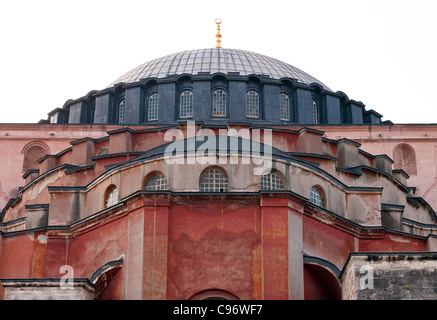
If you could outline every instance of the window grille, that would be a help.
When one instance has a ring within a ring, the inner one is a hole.
[[[149,178],[145,184],[144,189],[145,190],[167,190],[168,186],[167,184],[167,180],[165,176],[161,174],[155,174]]]
[[[310,200],[313,203],[321,207],[325,208],[326,204],[325,198],[323,192],[317,187],[312,187],[311,191]]]
[[[223,89],[218,89],[213,92],[213,116],[219,116],[223,117],[226,116],[226,93]]]
[[[283,93],[281,93],[280,96],[280,108],[281,120],[288,121],[290,120],[290,108],[289,97],[287,94]]]
[[[253,90],[251,90],[247,92],[246,106],[246,116],[249,117],[254,118],[258,118],[259,116],[259,96],[257,92]]]
[[[119,105],[119,124],[124,124],[125,122],[125,100],[122,100]]]
[[[312,100],[312,116],[313,124],[318,124],[318,109],[317,102],[314,100]]]
[[[284,184],[282,180],[278,175],[274,173],[272,173],[265,175],[261,176],[261,182],[260,189],[263,190],[284,190]]]
[[[204,172],[201,177],[200,182],[200,192],[228,192],[228,180],[227,176],[225,172],[217,168],[213,168]]]
[[[193,115],[193,95],[191,91],[187,90],[181,93],[180,98],[180,117],[183,118],[192,117]]]
[[[158,107],[159,95],[158,93],[154,93],[149,97],[148,112],[148,119],[149,121],[158,120]]]
[[[105,208],[111,207],[117,203],[118,203],[118,189],[115,187],[114,187],[108,192],[107,193],[105,201]]]

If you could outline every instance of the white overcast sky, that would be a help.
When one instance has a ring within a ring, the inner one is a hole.
[[[89,0],[14,0],[0,2],[0,108],[0,123],[34,123],[47,118],[47,113],[58,107],[62,108],[66,100],[80,98],[92,90],[101,90],[121,75],[144,62],[173,53],[186,50],[215,47],[216,18],[221,18],[222,46],[256,52],[279,59],[303,70],[322,81],[334,91],[343,91],[351,99],[364,102],[367,110],[373,109],[395,123],[437,123],[437,0],[307,0],[303,1],[285,0],[250,0],[185,1]]]

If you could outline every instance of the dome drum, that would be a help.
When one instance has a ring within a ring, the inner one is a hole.
[[[147,124],[156,125],[174,123],[181,120],[210,121],[217,124],[224,124],[228,122],[246,122],[265,125],[380,124],[382,116],[372,110],[367,111],[362,103],[351,100],[342,92],[335,93],[319,80],[297,68],[275,59],[247,51],[231,49],[202,49],[182,52],[151,61],[139,66],[122,76],[101,91],[93,91],[81,98],[67,101],[62,109],[58,108],[49,113],[49,119],[39,121],[62,124]]]
[[[180,120],[191,119],[198,121],[210,121],[215,123],[236,122],[247,122],[270,125],[281,125],[348,124],[380,124],[382,116],[372,110],[366,111],[363,104],[352,100],[344,101],[339,94],[328,91],[320,90],[316,86],[299,83],[294,79],[289,78],[278,80],[262,76],[242,76],[235,74],[210,74],[205,73],[198,75],[192,75],[170,76],[166,78],[152,80],[148,79],[130,84],[120,84],[112,88],[105,89],[76,100],[69,100],[62,109],[58,108],[49,113],[49,123],[68,124],[120,124],[120,116],[118,108],[121,101],[125,100],[124,124],[151,124],[155,125],[173,123]],[[246,115],[247,94],[251,89],[255,91],[259,98],[259,114],[254,117]],[[192,114],[186,117],[181,115],[180,104],[180,97],[183,91],[188,90],[192,93]],[[222,89],[225,96],[223,113],[219,115],[214,115],[214,106],[213,96],[216,89]],[[154,93],[158,94],[156,118],[148,118],[150,106],[150,96]],[[286,94],[288,102],[287,109],[288,118],[284,119],[281,115],[281,93]],[[316,101],[318,110],[317,121],[313,119],[312,101]]]

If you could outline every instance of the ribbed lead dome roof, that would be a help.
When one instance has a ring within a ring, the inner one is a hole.
[[[248,51],[236,49],[212,48],[202,49],[185,51],[168,55],[142,64],[121,76],[107,87],[111,87],[119,83],[134,83],[146,78],[164,78],[171,75],[176,75],[185,73],[195,75],[201,72],[208,72],[212,74],[219,72],[226,74],[229,72],[239,72],[240,75],[245,76],[253,74],[262,75],[267,75],[274,79],[289,78],[295,79],[299,82],[306,84],[316,83],[320,85],[325,89],[331,91],[327,86],[317,79],[305,72],[289,64],[273,58],[260,54]]]

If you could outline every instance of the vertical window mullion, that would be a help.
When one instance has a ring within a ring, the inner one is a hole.
[[[119,124],[124,124],[125,122],[125,101],[124,99],[120,102],[119,107]]]
[[[318,107],[317,103],[313,98],[312,103],[312,116],[313,124],[318,124]]]
[[[183,118],[192,117],[193,113],[193,95],[191,91],[190,90],[186,90],[181,93],[180,98],[180,117]]]
[[[226,116],[226,94],[224,90],[220,89],[216,89],[213,93],[213,116]]]
[[[257,92],[253,90],[251,90],[247,92],[246,99],[246,116],[249,117],[254,118],[258,118],[259,116],[259,96]]]
[[[214,168],[210,169],[203,173],[200,179],[200,192],[228,192],[228,179],[225,172],[219,169]]]
[[[280,96],[280,106],[281,120],[288,121],[290,120],[290,108],[289,97],[287,94],[283,93],[281,93]]]
[[[278,175],[274,173],[272,173],[261,176],[260,190],[278,190],[276,191],[284,190],[284,184],[281,179]]]
[[[146,184],[145,182],[144,190],[167,190],[168,186],[166,177],[164,175],[160,174],[155,174],[147,180]]]
[[[148,117],[148,119],[149,121],[158,120],[158,110],[159,94],[157,93],[153,93],[149,98]]]

